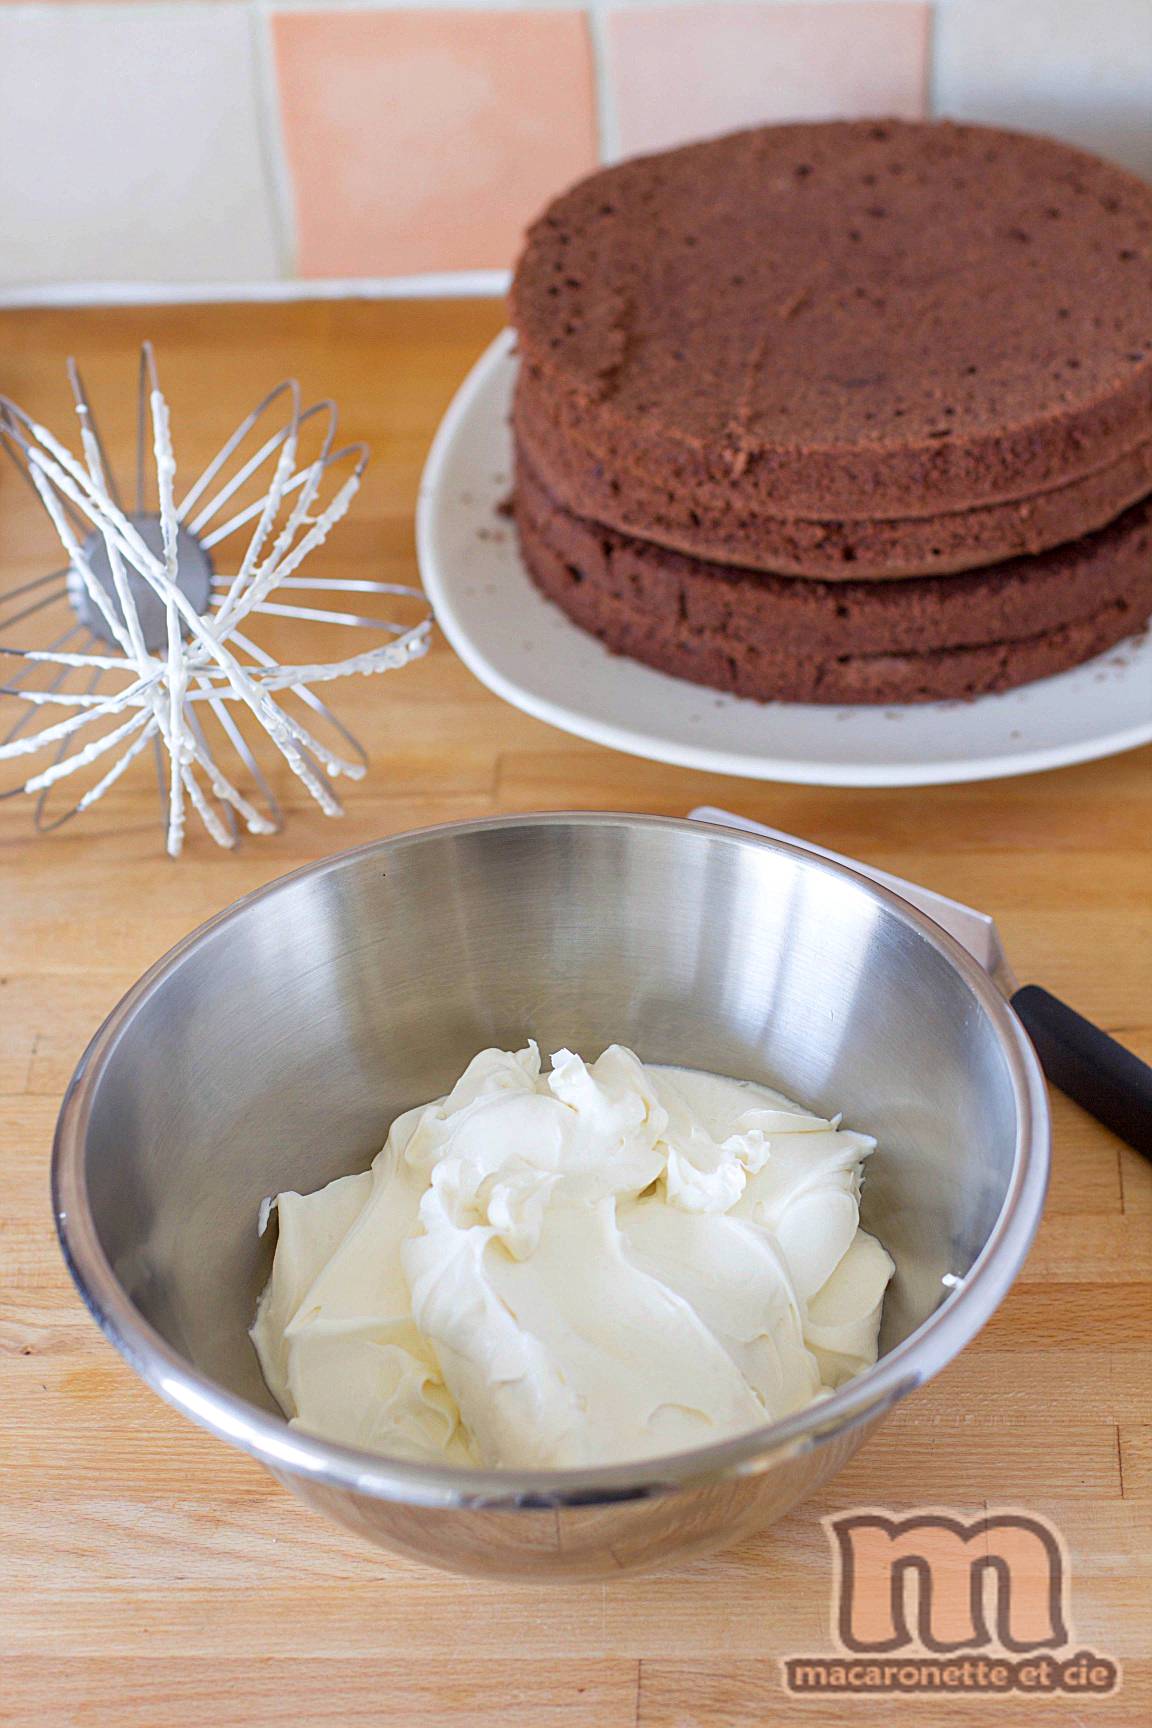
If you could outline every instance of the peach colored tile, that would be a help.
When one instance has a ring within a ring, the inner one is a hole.
[[[903,0],[847,0],[841,4],[726,4],[613,11],[606,20],[607,67],[620,154],[652,150],[754,124],[808,118],[856,117],[873,114],[915,118],[925,112],[931,6]]]
[[[592,67],[584,16],[578,11],[402,11],[283,12],[273,18],[273,37],[286,148],[294,189],[302,276],[376,275],[503,266],[513,262],[524,227],[551,195],[594,165],[596,151]]]

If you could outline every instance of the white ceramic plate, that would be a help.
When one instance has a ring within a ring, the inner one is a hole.
[[[757,703],[713,692],[612,655],[539,594],[523,569],[512,524],[497,511],[511,489],[511,445],[508,416],[516,365],[510,332],[503,333],[478,362],[457,394],[439,429],[423,475],[417,517],[418,549],[424,584],[446,638],[475,675],[501,698],[562,730],[645,758],[748,778],[829,785],[882,786],[943,783],[1021,774],[1102,757],[1152,740],[1152,642],[1148,633],[1075,670],[1008,693],[965,702],[879,708]]]

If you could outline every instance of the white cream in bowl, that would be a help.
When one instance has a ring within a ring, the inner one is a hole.
[[[447,1097],[401,1115],[372,1166],[309,1195],[278,1195],[279,1244],[251,1333],[268,1386],[290,1420],[316,1435],[404,1459],[523,1469],[595,1466],[669,1454],[740,1434],[798,1410],[875,1361],[883,1293],[894,1269],[886,1250],[858,1225],[862,1166],[876,1142],[809,1114],[767,1088],[690,1070],[647,1066],[616,1044],[590,1064],[562,1049],[543,1073],[537,1047],[513,1053],[490,1048],[476,1057]]]

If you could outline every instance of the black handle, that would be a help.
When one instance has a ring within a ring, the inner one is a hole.
[[[1057,998],[1039,986],[1027,985],[1017,991],[1010,1002],[1029,1033],[1046,1074],[1057,1086],[1138,1151],[1152,1159],[1152,1068]]]

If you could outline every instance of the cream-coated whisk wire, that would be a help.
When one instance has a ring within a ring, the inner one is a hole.
[[[150,745],[156,758],[169,854],[182,851],[189,808],[219,846],[235,845],[241,821],[250,833],[273,833],[282,826],[282,812],[255,751],[266,740],[327,816],[342,813],[332,780],[363,777],[367,759],[359,742],[311,688],[312,684],[395,669],[426,653],[432,622],[419,589],[361,578],[310,578],[300,569],[347,513],[361,483],[369,452],[361,442],[336,446],[337,412],[330,400],[303,407],[295,379],[278,384],[246,415],[178,502],[176,449],[151,343],[143,344],[139,375],[135,509],[127,511],[77,365],[67,368],[80,430],[79,455],[10,399],[0,396],[0,444],[36,493],[65,553],[65,566],[0,593],[0,658],[22,662],[0,689],[20,710],[0,739],[0,764],[38,756],[34,771],[0,796],[34,795],[36,827],[53,828],[100,801]],[[247,634],[258,617],[371,633],[382,639],[345,657],[284,665]],[[331,599],[345,593],[419,603],[415,624],[346,610]],[[61,813],[49,814],[51,788],[99,764],[102,770]],[[227,573],[216,568],[217,549],[234,543],[244,548]],[[349,753],[315,735],[315,715]],[[296,594],[323,596],[323,604],[301,604]],[[303,457],[305,439],[319,447]]]

